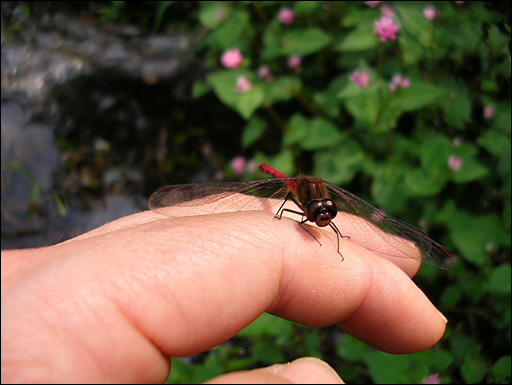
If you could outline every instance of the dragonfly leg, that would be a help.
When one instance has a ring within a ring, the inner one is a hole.
[[[322,245],[319,241],[314,235],[313,233],[306,228],[306,227],[302,225],[309,220],[305,219],[300,222],[298,222],[300,227],[306,231],[309,234],[317,241],[320,246],[322,246]],[[294,212],[293,210],[292,212]],[[296,211],[295,213],[297,213]]]
[[[336,225],[332,222],[330,222],[329,225],[333,230],[336,234],[337,238],[337,251],[340,256],[341,256],[343,262],[344,258],[340,251],[340,237],[342,238],[346,238],[351,239],[349,238],[351,237],[342,235],[340,231]]]
[[[277,211],[274,217],[274,218],[281,219],[284,211],[293,213],[301,216],[304,217],[304,212],[301,212],[285,208],[283,208],[287,201],[290,200],[290,198],[286,198],[280,207]],[[294,199],[292,199],[291,200],[298,205],[296,201]]]
[[[280,207],[275,216],[273,217],[276,218],[281,219],[284,211],[296,214],[301,216],[304,217],[304,212],[294,210],[286,208],[283,208],[284,204],[289,200],[287,198]],[[306,219],[301,220],[303,221],[298,222],[300,227],[302,228],[309,234],[321,245],[321,244],[311,231],[308,230],[303,224],[309,220]],[[290,199],[295,203],[300,207],[297,202],[293,199]]]

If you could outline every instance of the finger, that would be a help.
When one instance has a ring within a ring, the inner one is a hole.
[[[157,270],[165,282],[153,281],[145,283],[152,300],[141,305],[149,315],[158,309],[161,313],[155,317],[141,319],[141,328],[146,331],[165,330],[170,318],[176,323],[175,333],[167,333],[161,341],[160,348],[172,355],[187,355],[208,349],[230,338],[265,311],[311,326],[323,326],[339,324],[362,338],[369,331],[352,325],[359,322],[367,323],[379,328],[380,334],[374,331],[365,341],[386,351],[417,351],[432,345],[443,335],[445,325],[432,304],[405,274],[389,262],[349,241],[344,242],[343,251],[345,260],[341,261],[335,247],[329,246],[329,235],[322,231],[319,236],[321,247],[292,220],[273,220],[272,214],[261,212],[250,212],[172,219],[167,218],[147,223],[141,237],[139,228],[126,242],[134,243],[130,250],[140,249],[140,238],[144,241],[144,255],[121,255],[121,261],[143,271]],[[130,302],[134,293],[128,293]],[[383,338],[382,334],[396,338]],[[182,313],[177,317],[176,308]]]
[[[290,383],[305,384],[309,383],[336,384],[344,383],[335,371],[325,362],[316,358],[310,357],[307,357],[298,359],[287,364],[277,364],[264,368],[247,371],[242,371],[224,374],[206,382],[211,384],[222,383],[231,383],[235,384],[252,383]]]
[[[398,252],[382,239],[378,237],[374,242],[369,241],[367,237],[373,233],[361,234],[360,226],[354,226],[354,228],[350,233],[349,239],[340,238],[340,244],[351,242],[362,244],[363,248],[367,244],[379,244],[378,248],[384,252],[382,253],[375,252],[376,255],[389,260],[398,266],[411,277],[416,274],[420,266],[419,257],[415,259],[411,258],[395,256]],[[147,211],[118,219],[65,242],[72,242],[100,235],[150,222],[165,220],[166,216],[156,215],[150,211]],[[318,234],[319,232],[325,236],[330,236],[337,243],[336,235],[328,230],[322,230],[317,227],[305,224],[311,233]],[[197,216],[201,212],[199,207],[189,207],[189,211],[197,210]],[[287,202],[285,207],[292,208],[291,202]],[[294,220],[300,221],[300,216],[293,216]],[[289,218],[283,217],[285,221]],[[309,239],[306,235],[304,239]],[[343,246],[340,246],[342,251]]]

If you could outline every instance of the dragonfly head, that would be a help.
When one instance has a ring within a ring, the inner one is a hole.
[[[305,213],[308,220],[312,222],[315,222],[317,226],[322,227],[329,225],[332,219],[336,217],[337,213],[337,209],[335,203],[330,199],[323,199],[322,201],[318,200],[314,200],[310,202],[306,208]]]

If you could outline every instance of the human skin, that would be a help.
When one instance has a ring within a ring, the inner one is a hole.
[[[419,262],[405,258],[386,258],[362,247],[349,239],[339,239],[344,261],[336,251],[336,235],[329,229],[310,228],[322,247],[292,219],[273,220],[272,212],[253,211],[178,218],[170,218],[149,211],[125,217],[60,244],[40,248],[2,251],[1,330],[2,382],[164,382],[170,370],[170,356],[186,356],[203,352],[231,338],[265,312],[312,327],[335,325],[371,346],[389,353],[411,353],[426,349],[437,343],[444,333],[446,321],[411,279],[419,267]],[[304,359],[289,364],[221,375],[210,382],[259,383],[340,382],[339,378],[322,360]]]

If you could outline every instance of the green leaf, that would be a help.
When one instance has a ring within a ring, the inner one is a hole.
[[[314,12],[318,10],[325,5],[321,2],[311,1],[296,1],[294,5],[293,10],[295,15],[307,14],[311,12]]]
[[[473,159],[468,159],[462,158],[462,165],[460,169],[456,171],[453,171],[453,180],[458,183],[465,183],[473,181],[482,178],[488,174],[488,169]]]
[[[489,279],[489,293],[496,295],[510,295],[511,291],[511,265],[502,265],[495,268],[492,272]]]
[[[394,355],[376,351],[374,352],[369,352],[365,354],[365,360],[368,366],[371,376],[375,383],[388,384],[404,384],[419,383],[421,379],[428,375],[429,371],[429,364],[424,360],[416,359],[415,355]]]
[[[408,37],[412,37],[415,41],[423,46],[430,46],[430,38],[432,34],[433,25],[432,21],[427,20],[423,15],[421,10],[419,7],[415,7],[396,5],[395,8],[397,12],[397,16],[401,23],[401,29],[399,30],[399,34],[403,34]]]
[[[263,103],[264,98],[264,94],[261,88],[254,86],[250,91],[243,93],[238,101],[235,105],[235,110],[240,113],[240,115],[246,119],[250,118],[254,111],[260,107]]]
[[[442,108],[444,109],[446,122],[448,125],[457,128],[464,128],[466,124],[470,121],[471,106],[471,102],[469,98],[466,94],[459,94],[452,98],[447,98],[447,102],[442,104]]]
[[[231,70],[224,70],[212,74],[208,77],[208,81],[212,84],[214,91],[221,101],[235,110],[243,117],[247,119],[252,115],[254,111],[262,105],[264,98],[264,94],[261,88],[257,86],[253,86],[248,92],[242,93],[236,91],[236,81],[237,77],[243,75],[243,72]]]
[[[261,137],[266,127],[266,125],[264,121],[256,117],[252,117],[244,128],[242,136],[242,145],[244,148],[249,146]]]
[[[390,108],[395,108],[402,112],[407,112],[414,111],[427,106],[435,104],[445,98],[449,95],[448,91],[443,88],[438,87],[428,83],[423,83],[413,79],[410,87],[400,90],[394,94],[389,103]]]
[[[510,238],[503,226],[502,222],[497,215],[488,215],[475,217],[459,211],[457,216],[452,218],[448,223],[450,227],[450,237],[456,246],[466,259],[475,264],[480,266],[484,264],[487,258],[487,245],[491,243],[498,246],[510,244]]]
[[[322,118],[314,118],[310,123],[307,129],[307,132],[300,142],[301,147],[306,150],[317,150],[331,147],[337,144],[341,140],[342,136],[338,128],[327,120]]]
[[[446,181],[440,181],[438,177],[424,169],[415,169],[406,175],[405,182],[408,191],[410,196],[422,197],[431,196],[437,194],[442,190]]]
[[[215,30],[213,30],[211,37],[211,45],[212,45],[222,50],[235,47],[242,49],[250,47],[250,42],[254,29],[251,27],[249,11],[239,9],[230,13],[228,18],[224,18]]]
[[[223,373],[222,363],[220,361],[219,356],[215,350],[209,352],[207,356],[205,361],[201,364],[194,366],[193,371],[193,377],[191,383],[202,383],[206,381]]]
[[[252,358],[258,361],[268,363],[268,364],[285,361],[285,358],[281,350],[281,347],[271,343],[265,342],[260,342],[258,341],[252,345],[250,349],[250,353]]]
[[[347,334],[343,334],[340,339],[337,345],[336,350],[339,357],[349,362],[357,362],[362,361],[364,354],[369,351],[369,346],[354,337]]]
[[[355,120],[355,125],[357,128],[371,130],[377,130],[376,123],[379,111],[380,100],[376,92],[372,93],[364,93],[358,96],[345,99],[345,107]]]
[[[270,83],[264,82],[261,83],[261,87],[265,94],[265,100],[264,105],[269,106],[277,102],[281,102],[289,100],[299,93],[302,87],[302,84],[299,78],[290,76],[283,76]]]
[[[205,27],[213,29],[217,27],[224,19],[228,15],[229,9],[224,2],[202,2],[198,4],[202,7],[201,8],[198,14],[199,20]],[[222,15],[225,17],[218,17]]]
[[[495,362],[491,371],[494,377],[494,381],[491,383],[510,383],[511,375],[511,355],[505,355],[500,358]]]
[[[361,169],[364,158],[364,154],[359,144],[352,139],[340,140],[340,144],[327,150],[315,152],[314,161],[315,167],[313,171],[314,175],[318,176],[332,184],[341,185],[352,180],[356,172]],[[343,135],[344,139],[347,136]]]
[[[193,84],[192,93],[192,97],[195,99],[199,98],[211,90],[211,85],[203,79],[197,79]]]
[[[403,186],[405,175],[411,170],[405,163],[392,163],[379,165],[375,165],[374,170],[374,179],[372,185],[372,197],[376,203],[368,202],[386,209],[389,213],[400,211],[407,200],[408,196],[404,190]]]
[[[307,119],[301,114],[295,113],[290,119],[287,127],[283,137],[283,144],[287,146],[300,143],[304,137],[306,137],[308,133],[309,120]]]
[[[505,133],[509,134],[510,136],[511,128],[511,108],[510,104],[508,104],[503,106],[496,114],[494,118],[494,127]]]
[[[290,31],[285,34],[282,42],[282,45],[284,40],[284,45],[281,50],[282,54],[287,55],[298,55],[305,56],[319,51],[330,43],[330,36],[320,29],[316,28]]]
[[[326,90],[314,93],[313,99],[315,106],[323,110],[329,117],[333,118],[339,116],[339,107],[340,103],[337,96],[339,92],[339,90],[346,86],[348,82],[347,76],[339,76],[330,82],[329,86]]]
[[[481,146],[485,148],[488,152],[495,156],[500,156],[504,153],[509,149],[511,145],[509,136],[505,135],[498,131],[492,129],[486,131],[478,138],[477,143]]]
[[[482,348],[481,344],[473,339],[461,333],[456,332],[449,338],[450,349],[456,361],[461,361],[465,360],[470,357],[474,357],[478,355]]]
[[[461,298],[462,292],[460,285],[450,285],[444,289],[440,302],[441,307],[447,309],[449,309],[454,308],[460,299]]]
[[[474,383],[480,383],[484,377],[487,371],[486,363],[482,358],[478,356],[479,357],[466,358],[463,362],[461,366],[460,371],[465,383],[471,384]]]
[[[190,379],[192,375],[192,368],[185,363],[181,358],[172,357],[172,368],[167,380],[167,383],[190,383]]]
[[[261,53],[262,60],[270,61],[280,56],[281,56],[281,38],[279,26],[277,23],[270,23],[265,30],[263,35],[263,39],[264,47]]]
[[[316,150],[330,147],[341,139],[342,136],[338,128],[327,120],[322,118],[317,118],[309,120],[299,114],[295,114],[290,120],[289,124],[284,136],[283,141],[284,145],[290,145],[297,144],[302,148],[308,150]]]
[[[419,151],[418,156],[419,155],[423,169],[427,170],[429,174],[438,177],[448,177],[448,166],[447,161],[450,153],[451,145],[447,137],[433,133],[427,136],[420,144],[418,151]]]
[[[360,25],[354,30],[348,33],[348,35],[336,46],[336,50],[343,52],[357,52],[377,48],[378,40],[373,31],[373,23],[369,24]]]
[[[425,49],[412,37],[402,35],[404,34],[399,34],[398,40],[400,45],[401,50],[403,53],[403,61],[407,64],[412,66],[417,65],[424,59]]]

